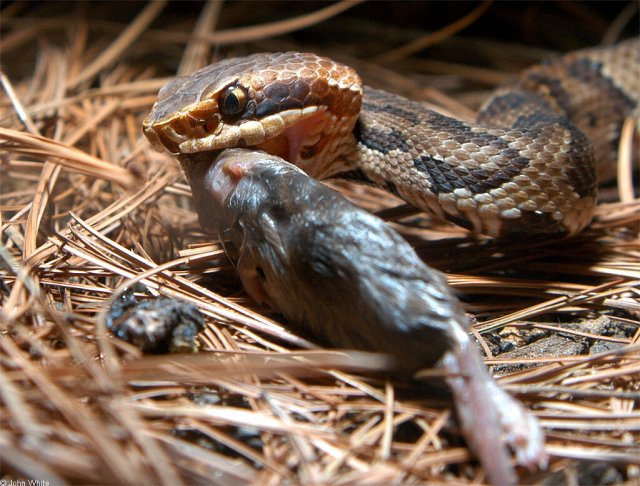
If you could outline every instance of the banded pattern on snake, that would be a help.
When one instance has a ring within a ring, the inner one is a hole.
[[[597,173],[605,175],[615,152],[623,118],[638,115],[640,67],[640,42],[633,38],[615,46],[578,51],[526,71],[514,83],[499,90],[480,110],[476,126],[439,114],[400,96],[362,86],[359,76],[351,68],[315,54],[294,53],[260,54],[224,60],[186,77],[177,77],[159,92],[158,99],[144,123],[144,132],[155,146],[183,156],[185,171],[189,174],[189,154],[235,147],[256,147],[290,161],[317,179],[338,176],[358,179],[388,189],[419,208],[489,236],[575,234],[590,222],[597,197]]]

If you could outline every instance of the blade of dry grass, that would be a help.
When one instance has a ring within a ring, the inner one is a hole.
[[[479,19],[492,4],[492,0],[485,0],[474,8],[469,14],[437,31],[426,35],[423,37],[415,40],[406,45],[389,50],[373,59],[376,62],[382,64],[388,63],[399,58],[406,57],[430,46],[438,43],[464,29]]]
[[[231,44],[258,40],[304,29],[329,19],[363,2],[365,0],[341,0],[341,1],[305,15],[301,15],[291,19],[265,24],[226,30],[202,35],[202,39],[219,46]]]
[[[0,148],[8,152],[22,154],[38,158],[56,158],[57,163],[70,170],[80,173],[114,182],[126,188],[133,187],[136,180],[134,174],[127,170],[106,161],[101,160],[73,147],[67,143],[59,142],[48,138],[0,127]],[[97,123],[99,118],[106,116],[112,113],[116,106],[112,105],[105,108],[95,121]],[[86,131],[90,131],[91,123],[86,127]]]
[[[207,64],[209,49],[210,45],[201,39],[214,29],[219,17],[223,2],[220,0],[209,0],[203,9],[193,30],[193,37],[186,46],[176,75],[183,76],[203,67]]]
[[[70,79],[67,84],[67,89],[73,89],[95,77],[101,70],[110,65],[122,54],[123,54],[161,12],[167,4],[167,0],[155,0],[148,3],[140,13],[109,47],[102,52],[87,66],[83,70],[75,79]]]

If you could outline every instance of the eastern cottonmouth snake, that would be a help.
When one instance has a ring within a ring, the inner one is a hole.
[[[544,441],[536,419],[492,381],[468,335],[469,322],[440,273],[425,266],[405,240],[381,222],[283,161],[282,157],[316,178],[340,176],[369,182],[392,191],[414,205],[491,236],[575,234],[590,222],[597,197],[597,173],[605,173],[616,151],[623,118],[637,115],[640,72],[640,44],[636,38],[613,47],[580,51],[526,71],[517,81],[497,92],[481,110],[475,126],[438,114],[402,97],[364,87],[353,69],[310,53],[257,54],[243,58],[225,60],[185,77],[176,78],[159,91],[158,100],[144,123],[145,134],[154,145],[178,155],[191,185],[196,209],[203,227],[225,233],[240,251],[238,270],[246,290],[255,299],[281,311],[291,322],[303,323],[334,345],[387,352],[409,371],[436,364],[445,369],[465,438],[485,466],[489,479],[498,485],[516,482],[506,449],[514,450],[518,463],[530,467],[545,465]],[[264,150],[225,150],[230,147],[246,147]]]
[[[475,126],[437,113],[403,97],[364,87],[354,70],[324,57],[296,52],[261,54],[223,60],[187,76],[175,78],[159,91],[158,99],[144,123],[144,133],[155,146],[177,154],[190,154],[232,147],[256,147],[284,158],[317,178],[343,176],[370,182],[393,192],[417,207],[494,237],[514,235],[576,234],[590,222],[597,197],[597,172],[604,173],[616,151],[622,122],[626,116],[637,116],[640,72],[640,43],[633,38],[615,46],[578,51],[525,71],[515,82],[497,92],[481,109]],[[188,156],[183,167],[189,172]]]

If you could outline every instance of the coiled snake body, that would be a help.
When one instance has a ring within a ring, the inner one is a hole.
[[[633,38],[616,46],[578,51],[526,71],[516,82],[498,91],[482,108],[475,126],[437,113],[402,97],[363,86],[354,70],[329,59],[306,53],[255,54],[242,58],[228,59],[202,69],[189,76],[176,78],[159,91],[158,100],[144,123],[145,134],[155,146],[183,156],[183,166],[189,176],[191,154],[233,147],[257,147],[290,161],[315,178],[342,176],[370,182],[393,192],[419,208],[491,236],[563,234],[576,234],[590,222],[597,197],[597,172],[605,173],[617,146],[622,122],[626,116],[637,116],[640,72],[640,43]]]

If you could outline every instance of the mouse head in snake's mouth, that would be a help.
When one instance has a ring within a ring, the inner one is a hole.
[[[359,77],[351,68],[314,54],[290,53],[256,54],[245,57],[225,60],[204,68],[188,76],[175,78],[161,89],[151,112],[143,122],[145,135],[156,149],[163,150],[189,158],[189,154],[213,151],[234,147],[254,147],[283,158],[299,166],[315,177],[326,177],[338,167],[335,161],[346,147],[353,145],[352,134],[361,106],[362,85]]]

